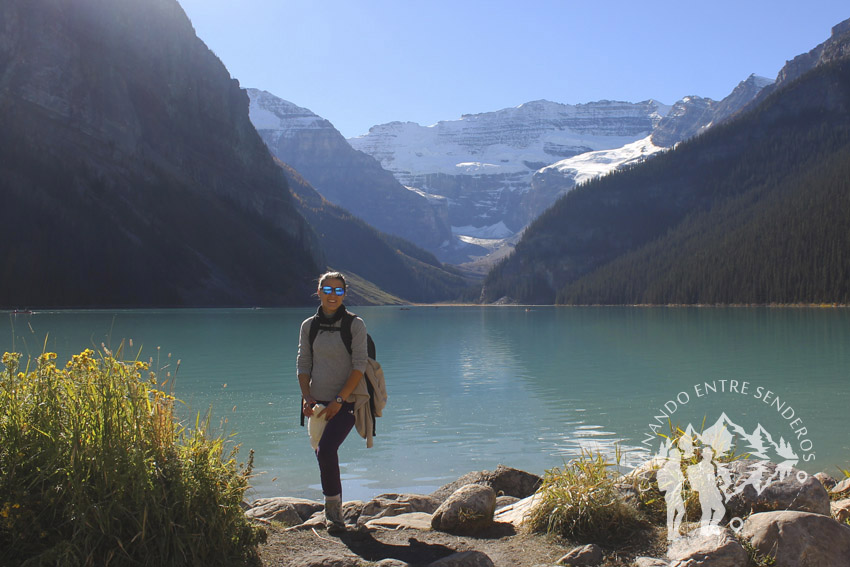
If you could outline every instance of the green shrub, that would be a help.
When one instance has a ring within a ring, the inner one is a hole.
[[[546,470],[539,494],[540,500],[532,512],[529,522],[532,530],[554,533],[582,543],[615,543],[626,540],[646,526],[643,516],[631,499],[626,496],[618,485],[619,474],[615,467],[619,460],[619,452],[615,463],[608,463],[602,453],[582,450],[581,456],[563,467]]]
[[[196,419],[194,427],[183,426],[175,418],[173,396],[158,387],[157,374],[144,362],[123,362],[106,350],[99,357],[89,349],[73,357],[64,368],[56,368],[54,353],[41,354],[33,370],[20,368],[20,354],[7,353],[1,358],[6,370],[0,376],[0,549],[7,550],[0,561],[12,565],[54,565],[83,566],[246,565],[255,561],[257,544],[265,539],[265,532],[249,524],[240,507],[252,467],[252,454],[246,464],[236,463],[236,447],[228,451],[223,437],[209,435],[209,419]]]

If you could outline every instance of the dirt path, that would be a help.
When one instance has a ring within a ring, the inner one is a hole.
[[[476,537],[463,537],[430,530],[415,530],[411,529],[356,531],[352,530],[340,536],[330,536],[323,529],[286,531],[282,527],[273,526],[268,529],[269,541],[261,547],[260,552],[264,567],[290,567],[322,564],[320,558],[326,558],[325,565],[333,565],[332,558],[359,558],[364,565],[389,558],[402,561],[414,567],[423,567],[436,560],[454,553],[475,550],[481,551],[491,558],[497,567],[530,567],[553,566],[561,557],[578,544],[547,535],[517,534],[510,524],[495,524],[491,530]],[[603,566],[628,566],[639,555],[663,556],[665,547],[662,533],[654,532],[637,535],[632,545],[622,546],[616,550],[606,549],[606,560]]]

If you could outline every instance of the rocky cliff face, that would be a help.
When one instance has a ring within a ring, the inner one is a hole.
[[[799,78],[804,74],[818,66],[827,64],[850,56],[850,18],[832,27],[830,38],[808,52],[797,56],[785,64],[778,74],[775,83],[761,92],[751,105],[758,104],[777,89]]]
[[[695,96],[688,96],[674,104],[670,112],[659,124],[658,128],[652,133],[652,139],[655,144],[662,147],[669,147],[682,140],[697,134],[704,128],[711,123],[716,100]]]
[[[237,305],[282,304],[308,299],[307,279],[317,268],[311,251],[316,246],[310,231],[292,204],[284,178],[248,119],[248,97],[208,48],[200,41],[176,0],[5,0],[0,7],[0,119],[4,133],[0,151],[0,186],[4,199],[0,256],[0,304],[9,305],[93,306],[102,305]]]
[[[380,230],[403,237],[433,252],[451,239],[445,200],[431,197],[404,187],[371,156],[352,148],[341,134],[326,120],[305,109],[263,91],[248,89],[251,100],[251,119],[264,141],[275,156],[295,169],[318,191],[331,202],[341,206]]]
[[[686,97],[676,103],[666,117],[662,120],[652,134],[652,143],[662,147],[671,147],[681,141],[686,140],[703,132],[707,129],[723,122],[747,105],[766,87],[774,81],[756,75],[752,75],[745,80],[738,84],[728,96],[718,102],[711,99],[694,96]]]

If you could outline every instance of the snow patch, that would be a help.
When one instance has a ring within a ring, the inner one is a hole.
[[[474,174],[478,173],[491,174],[495,173],[500,169],[500,165],[478,162],[463,162],[455,165],[456,171],[463,174]]]
[[[481,239],[490,240],[507,238],[515,234],[505,224],[503,220],[493,225],[481,227],[469,226],[457,227],[451,226],[452,233],[465,242],[475,243],[470,240]]]
[[[334,127],[329,122],[307,109],[276,97],[268,92],[255,89],[246,89],[249,96],[249,119],[258,131],[263,130],[275,132],[277,139],[281,136],[288,137],[297,131],[331,129]]]
[[[403,186],[408,190],[424,198],[432,205],[440,205],[446,203],[448,199],[443,196],[429,193],[418,188],[409,186]]]
[[[611,172],[623,165],[644,159],[666,149],[652,143],[651,135],[642,139],[615,149],[590,152],[560,161],[539,171],[556,170],[564,175],[575,176],[576,185]]]
[[[249,119],[257,130],[275,130],[280,129],[283,125],[280,117],[273,112],[256,104],[254,104],[252,99],[252,103],[249,107]]]

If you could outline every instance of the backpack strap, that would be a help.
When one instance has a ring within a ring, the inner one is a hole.
[[[352,325],[353,321],[357,315],[351,313],[346,310],[343,315],[340,326],[341,337],[346,348],[350,355],[352,353],[352,343],[353,342]]]

